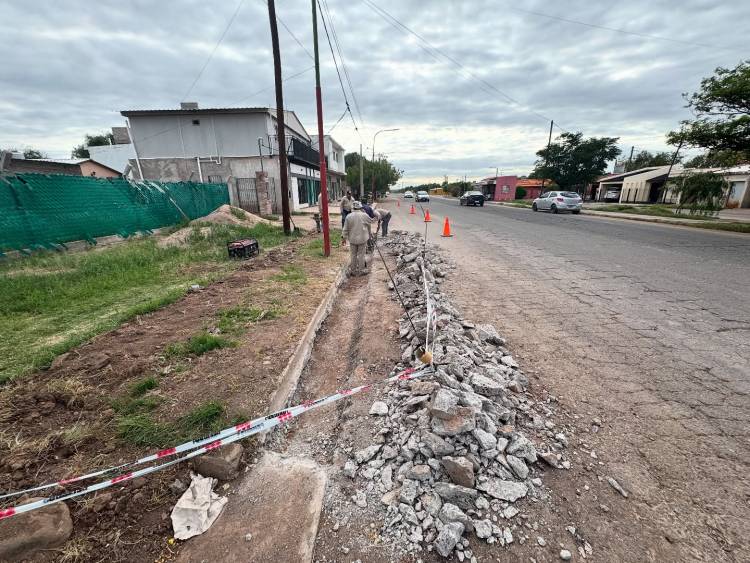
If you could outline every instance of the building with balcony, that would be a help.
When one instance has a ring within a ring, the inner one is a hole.
[[[197,103],[182,103],[180,109],[140,110],[126,110],[120,112],[127,120],[128,133],[133,146],[134,158],[130,159],[129,176],[138,179],[227,183],[233,203],[253,200],[256,173],[263,172],[268,175],[270,186],[270,197],[274,212],[279,214],[281,207],[281,189],[279,163],[278,127],[275,108],[199,108]],[[319,190],[319,152],[311,146],[311,138],[293,111],[285,111],[286,153],[288,157],[289,197],[292,211],[315,204]]]
[[[338,142],[329,135],[324,135],[324,151],[326,163],[327,175],[327,186],[329,197],[329,201],[338,201],[343,197],[346,191],[346,177],[345,150]],[[312,135],[312,146],[317,149],[319,146],[319,139],[317,135]]]

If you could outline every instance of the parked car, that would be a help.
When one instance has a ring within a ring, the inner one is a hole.
[[[419,202],[428,202],[430,201],[429,194],[425,191],[418,191],[416,195],[416,201]]]
[[[561,211],[569,211],[574,214],[579,214],[582,207],[582,200],[579,194],[574,192],[550,191],[543,194],[534,200],[532,204],[533,211],[548,210],[553,213],[557,213]]]
[[[484,194],[479,191],[470,191],[465,193],[460,197],[459,201],[460,205],[473,206],[480,205],[478,206],[483,207],[485,200]]]
[[[620,196],[620,190],[616,189],[610,189],[605,192],[605,196],[604,199],[605,201],[614,202],[619,202]]]
[[[403,198],[406,199],[412,199],[415,197],[413,192],[410,190],[406,190],[404,193]]]

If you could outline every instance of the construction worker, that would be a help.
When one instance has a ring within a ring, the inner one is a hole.
[[[378,224],[376,228],[376,234],[379,228],[383,237],[387,236],[388,232],[388,226],[392,215],[390,211],[382,208],[377,208],[375,212],[378,218]]]
[[[369,273],[366,263],[366,245],[371,236],[371,227],[372,221],[368,215],[362,210],[362,203],[355,200],[352,204],[352,212],[347,215],[344,224],[342,232],[343,240],[348,241],[350,246],[351,259],[350,266],[350,275],[355,276]]]
[[[347,190],[346,195],[341,199],[340,204],[341,213],[342,219],[342,228],[348,214],[352,212],[352,206],[353,202],[351,190]]]

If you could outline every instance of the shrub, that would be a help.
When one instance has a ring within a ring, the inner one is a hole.
[[[517,186],[516,191],[515,199],[523,199],[526,197],[527,193],[526,189],[522,187],[518,187]]]

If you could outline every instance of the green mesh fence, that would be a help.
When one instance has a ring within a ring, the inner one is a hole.
[[[208,184],[187,182],[171,183],[153,182],[129,182],[121,178],[103,179],[59,175],[19,174],[0,177],[0,252],[10,250],[31,250],[54,247],[74,240],[85,240],[93,242],[96,237],[115,235],[126,236],[174,224],[206,215],[221,205],[230,203],[226,184]]]

